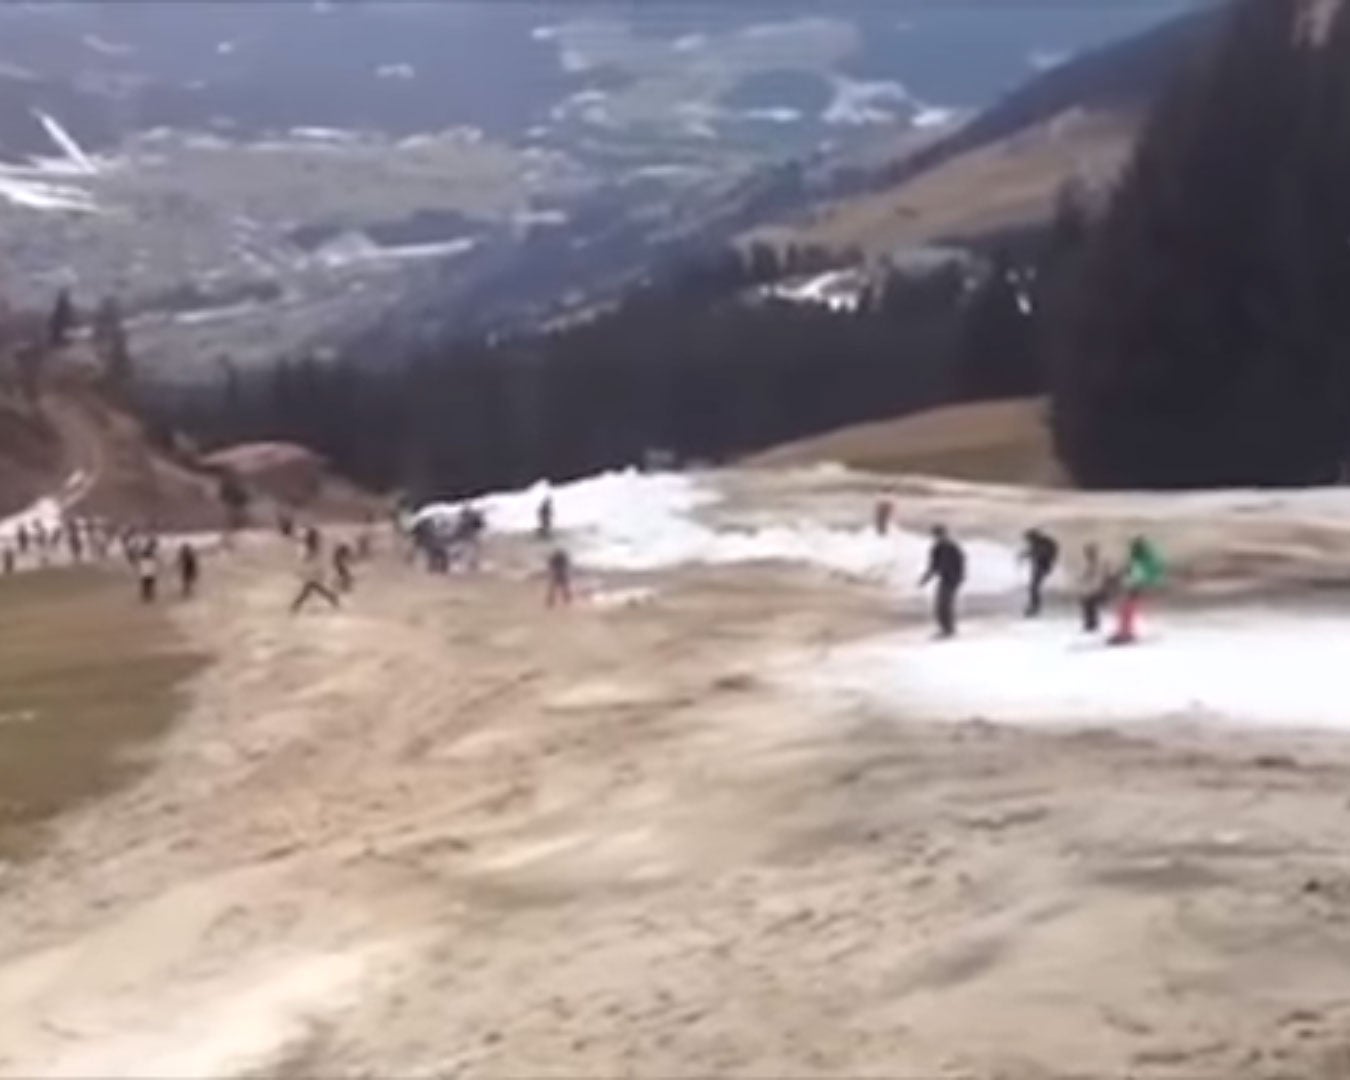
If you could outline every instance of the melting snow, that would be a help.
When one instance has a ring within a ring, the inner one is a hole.
[[[126,56],[135,52],[134,47],[127,44],[112,42],[93,34],[86,34],[81,39],[83,44],[91,50],[107,56]]]
[[[1168,611],[1164,600],[1147,609],[1143,641],[1120,649],[1077,633],[1073,620],[1052,615],[1033,623],[1017,620],[968,620],[959,639],[939,643],[913,631],[843,646],[786,669],[783,677],[814,692],[852,695],[914,717],[958,721],[976,719],[1025,724],[1076,724],[1169,718],[1236,721],[1264,725],[1343,728],[1350,725],[1350,707],[1341,691],[1341,675],[1350,661],[1350,619],[1320,613],[1275,611],[1254,607],[1202,612]]]
[[[0,173],[0,198],[22,207],[43,211],[90,213],[98,212],[98,208],[90,196],[80,189],[23,179]]]
[[[0,540],[12,542],[18,530],[22,526],[29,530],[39,525],[45,530],[50,531],[61,524],[63,513],[61,505],[57,498],[48,496],[39,499],[19,513],[0,519]],[[67,487],[71,486],[72,481],[83,479],[83,474],[77,474],[67,481]]]
[[[61,150],[70,163],[86,174],[94,174],[98,172],[97,166],[68,131],[51,115],[40,110],[33,110],[33,114],[53,141]]]
[[[802,115],[799,110],[788,107],[763,107],[745,110],[741,113],[742,117],[749,120],[783,124],[795,123],[801,120]]]
[[[1028,63],[1035,71],[1042,72],[1049,71],[1061,66],[1074,57],[1072,51],[1041,49],[1032,52],[1028,57]]]
[[[914,584],[925,565],[928,538],[900,531],[881,538],[870,530],[830,528],[808,518],[747,527],[708,524],[697,515],[721,503],[719,492],[694,478],[677,474],[642,474],[630,472],[604,474],[552,489],[557,525],[582,563],[596,568],[640,572],[693,564],[730,564],[766,561],[797,562],[889,585]],[[975,593],[1003,595],[1020,587],[1022,578],[1013,553],[1002,545],[977,541],[966,544],[972,574],[968,589]],[[541,484],[524,491],[487,497],[478,501],[492,529],[517,534],[534,530],[538,505],[550,487]],[[435,503],[419,512],[428,515],[453,514],[458,508]]]
[[[857,126],[892,123],[898,120],[901,112],[915,104],[908,91],[898,83],[889,81],[859,81],[840,76],[834,79],[834,98],[821,116],[826,124],[845,126]]]
[[[935,106],[925,106],[918,111],[911,120],[912,126],[918,129],[927,129],[945,126],[955,121],[960,113],[954,109]]]

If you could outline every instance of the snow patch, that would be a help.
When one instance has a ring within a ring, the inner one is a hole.
[[[749,525],[711,524],[702,517],[723,500],[713,486],[683,474],[646,474],[630,471],[604,474],[552,488],[543,483],[526,490],[490,496],[476,502],[494,532],[527,533],[535,530],[537,509],[544,496],[552,492],[556,526],[583,564],[599,569],[646,572],[693,564],[718,565],[775,561],[804,564],[893,587],[904,584],[912,587],[925,566],[929,540],[915,533],[897,532],[882,538],[869,529],[837,529],[806,519]],[[967,592],[1003,596],[1021,587],[1023,577],[1012,551],[1003,545],[976,541],[965,544],[971,570]],[[456,515],[457,506],[433,504],[419,511],[419,515]]]
[[[954,641],[936,642],[915,633],[901,633],[838,647],[784,671],[784,678],[814,692],[855,696],[905,715],[927,719],[1061,725],[1164,719],[1223,720],[1271,726],[1350,728],[1350,711],[1341,692],[1341,675],[1350,661],[1350,619],[1317,613],[1283,613],[1257,607],[1205,612],[1168,612],[1162,600],[1148,610],[1143,639],[1132,647],[1110,647],[1101,638],[1078,636],[1069,620],[969,622]]]
[[[827,124],[838,126],[860,126],[895,123],[913,109],[914,102],[909,93],[901,84],[891,81],[863,81],[837,76],[833,79],[834,97],[822,114],[822,120]]]
[[[917,111],[911,120],[911,124],[914,128],[924,130],[946,126],[956,121],[959,115],[959,110],[937,106],[924,106]]]
[[[791,303],[819,305],[837,312],[855,312],[860,305],[866,285],[866,277],[853,267],[827,271],[813,277],[777,282],[763,287],[761,295]]]
[[[788,107],[762,107],[745,110],[740,114],[744,119],[779,124],[789,124],[799,122],[802,118],[802,114],[799,110]]]
[[[359,133],[348,130],[313,126],[293,127],[289,134],[298,139],[323,142],[342,143],[349,143],[360,142],[362,137]]]
[[[97,166],[70,133],[51,115],[43,111],[34,109],[33,114],[51,139],[60,149],[71,165],[84,173],[91,175],[98,172]]]
[[[575,48],[562,48],[559,53],[559,62],[563,71],[570,74],[579,74],[590,70],[594,65],[590,57],[580,50]]]
[[[646,605],[654,601],[657,595],[657,590],[645,587],[634,587],[621,589],[603,590],[593,593],[586,599],[590,606],[600,610],[616,610]]]
[[[440,242],[391,246],[378,245],[362,232],[352,231],[343,234],[326,243],[316,251],[313,257],[315,261],[330,268],[339,268],[373,262],[448,258],[461,255],[473,249],[478,244],[474,238],[459,238]]]
[[[108,41],[94,34],[86,34],[81,39],[83,44],[92,51],[108,56],[120,57],[130,55],[136,51],[134,47],[127,44]]]
[[[89,195],[83,191],[72,187],[19,179],[12,176],[0,175],[0,200],[5,200],[17,206],[40,211],[55,212],[97,213],[99,208]]]
[[[39,526],[44,530],[50,532],[61,524],[63,515],[61,503],[56,497],[46,496],[39,499],[23,510],[0,520],[0,540],[11,544],[21,526],[30,531]],[[67,481],[67,487],[71,486],[76,480],[74,476]],[[76,474],[82,483],[83,474]]]
[[[1074,54],[1071,50],[1038,49],[1029,54],[1027,60],[1029,67],[1038,72],[1047,72],[1063,65],[1073,58]]]

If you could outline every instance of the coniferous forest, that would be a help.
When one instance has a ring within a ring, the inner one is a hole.
[[[1327,18],[1328,6],[1277,0],[1244,0],[1234,5],[1223,34],[1157,107],[1141,139],[1134,162],[1073,266],[1071,284],[1046,313],[1046,351],[1053,392],[1053,426],[1059,453],[1079,482],[1092,487],[1171,487],[1299,484],[1334,479],[1350,451],[1350,4]]]
[[[339,470],[379,490],[404,489],[418,497],[458,495],[640,463],[654,452],[677,461],[718,461],[799,436],[866,419],[899,415],[955,399],[1033,392],[1041,383],[1034,347],[1034,322],[1019,301],[1013,253],[915,276],[897,272],[877,276],[852,311],[771,298],[758,286],[796,274],[819,272],[829,261],[822,252],[777,252],[762,247],[703,258],[630,292],[614,307],[565,327],[507,338],[452,339],[400,356],[398,339],[372,335],[334,361],[294,359],[262,372],[240,373],[224,362],[216,385],[173,393],[149,389],[142,406],[165,427],[183,428],[210,444],[277,437],[303,442],[324,454]],[[1036,250],[1022,241],[1009,248]]]

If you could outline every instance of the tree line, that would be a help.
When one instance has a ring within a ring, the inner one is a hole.
[[[1337,477],[1350,454],[1350,4],[1318,6],[1289,0],[1240,0],[1231,7],[1223,31],[1152,113],[1131,164],[1102,220],[1087,231],[1050,318],[1044,352],[1053,392],[1053,430],[1060,455],[1079,482],[1091,487],[1171,487],[1322,482]]]
[[[894,416],[956,399],[1029,392],[1041,385],[1029,297],[1037,248],[1019,244],[976,261],[921,274],[893,270],[872,275],[851,310],[772,298],[763,285],[828,269],[835,261],[827,251],[780,251],[761,245],[698,259],[631,290],[613,307],[551,330],[508,336],[451,338],[404,353],[406,341],[374,334],[352,345],[335,362],[295,357],[266,370],[240,371],[224,360],[216,384],[186,389],[144,387],[141,404],[162,428],[185,429],[210,445],[267,438],[300,441],[325,455],[337,469],[375,490],[403,489],[417,497],[456,496],[643,462],[654,454],[679,461],[721,461],[748,451],[857,421]]]

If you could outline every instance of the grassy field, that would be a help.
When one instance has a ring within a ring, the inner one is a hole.
[[[75,804],[106,792],[144,767],[147,743],[168,728],[179,702],[179,686],[203,661],[188,651],[163,612],[135,603],[130,581],[122,575],[91,570],[53,570],[0,579],[0,612],[4,612],[0,642],[0,857],[19,857],[39,843],[44,823]]]
[[[870,258],[880,259],[903,247],[970,238],[1049,219],[1064,184],[1074,178],[1098,184],[1116,175],[1131,148],[1136,127],[1133,119],[1106,114],[1070,116],[961,155],[905,184],[844,199],[815,211],[807,221],[758,227],[745,236],[745,242],[760,241],[784,247],[790,244],[821,245],[838,250],[856,248]]]
[[[780,446],[750,458],[747,465],[784,468],[830,461],[873,472],[926,474],[964,480],[1056,486],[1064,480],[1056,462],[1044,418],[1045,403],[1040,399],[1016,399],[945,407],[895,420],[861,424]]]

